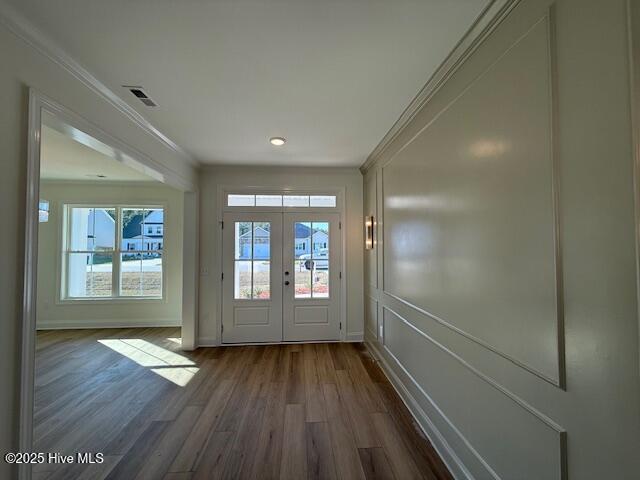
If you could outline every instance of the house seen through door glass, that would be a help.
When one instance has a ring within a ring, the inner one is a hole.
[[[271,247],[271,222],[234,222],[235,227],[234,234],[235,243],[234,272],[234,299],[270,299],[271,290],[270,285]]]
[[[329,222],[294,222],[294,229],[295,236],[294,251],[295,293],[295,298],[329,298],[329,263],[330,247]]]

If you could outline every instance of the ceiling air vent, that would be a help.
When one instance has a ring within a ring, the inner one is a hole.
[[[143,89],[141,86],[126,86],[122,86],[127,89],[144,104],[147,106],[153,107],[158,106],[149,96]]]

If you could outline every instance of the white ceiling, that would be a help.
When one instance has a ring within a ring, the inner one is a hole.
[[[154,182],[155,180],[135,170],[108,156],[80,143],[48,126],[43,125],[41,135],[41,158],[40,175],[43,180],[88,181],[102,182],[107,181],[130,182]],[[104,175],[106,178],[99,178],[95,175]]]
[[[14,7],[174,141],[203,163],[317,166],[360,166],[490,0],[233,0],[223,1],[183,0],[178,2],[150,0],[9,0]],[[122,85],[143,85],[159,106],[153,109],[142,105]],[[270,136],[283,136],[289,139],[285,147],[276,148],[267,143]]]

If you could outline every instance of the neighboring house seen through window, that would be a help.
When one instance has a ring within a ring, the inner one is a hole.
[[[66,233],[63,254],[65,267],[62,274],[63,298],[70,299],[110,298],[142,297],[151,298],[162,298],[163,264],[163,245],[162,228],[164,220],[164,210],[159,207],[145,207],[111,206],[103,207],[65,206],[65,225],[64,229]]]

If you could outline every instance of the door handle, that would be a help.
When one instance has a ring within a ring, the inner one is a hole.
[[[289,271],[285,271],[284,273],[285,275],[289,275]]]
[[[284,282],[285,286],[287,286],[291,283],[288,281],[286,281]]]

